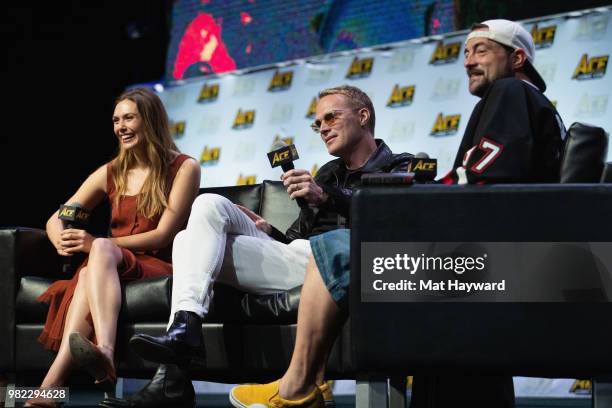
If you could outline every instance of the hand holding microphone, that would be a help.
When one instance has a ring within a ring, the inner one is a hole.
[[[94,239],[94,237],[86,231],[82,229],[71,228],[62,230],[60,241],[64,252],[70,255],[80,252],[89,253],[91,248],[91,245]]]
[[[61,204],[59,211],[58,218],[63,221],[65,229],[61,233],[58,245],[59,245],[58,254],[65,256],[71,256],[75,253],[80,252],[89,252],[94,238],[83,229],[89,224],[90,213],[82,207],[80,203],[72,203],[68,205]],[[67,273],[72,270],[71,258],[65,258],[63,266],[63,272]]]
[[[306,208],[310,204],[317,206],[325,202],[326,198],[326,195],[322,188],[315,182],[312,176],[308,171],[299,169],[294,169],[288,171],[282,175],[281,179],[289,194],[291,199],[296,199],[301,208],[305,208],[300,203],[301,201],[305,202]]]
[[[272,151],[268,153],[268,158],[272,167],[281,166],[284,172],[281,178],[291,199],[295,199],[299,206],[303,209],[309,208],[309,203],[315,205],[319,205],[326,200],[326,195],[322,189],[316,184],[312,176],[307,170],[295,169],[293,161],[300,158],[294,145],[287,145],[281,140],[279,140],[272,145]]]

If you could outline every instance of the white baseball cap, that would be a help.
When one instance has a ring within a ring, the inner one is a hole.
[[[525,73],[543,93],[546,89],[546,84],[533,65],[535,57],[535,46],[533,40],[532,35],[518,23],[503,19],[493,19],[472,25],[472,30],[467,37],[465,42],[472,38],[480,37],[489,39],[514,49],[521,49],[525,52],[527,59],[525,66]],[[487,30],[477,30],[481,28],[487,28]]]

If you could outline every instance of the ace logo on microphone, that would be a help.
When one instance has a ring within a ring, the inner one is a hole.
[[[58,218],[70,224],[74,224],[78,227],[82,227],[87,225],[90,217],[90,213],[78,204],[74,204],[68,205],[62,204],[59,211]]]
[[[59,214],[59,218],[72,218],[74,217],[75,209],[67,206],[63,206]]]
[[[300,158],[299,157],[297,150],[293,144],[287,145],[272,151],[267,154],[270,163],[272,168],[279,166],[290,163]]]
[[[291,151],[287,150],[283,152],[278,152],[273,155],[272,163],[272,166],[276,166],[280,164],[290,158],[290,152]]]

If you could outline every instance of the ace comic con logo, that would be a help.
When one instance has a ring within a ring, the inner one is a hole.
[[[256,175],[247,175],[245,176],[241,173],[240,173],[236,183],[236,186],[254,185],[256,182]]]
[[[455,42],[446,44],[445,45],[443,41],[439,41],[430,59],[429,64],[434,65],[440,65],[447,64],[455,62],[458,58],[461,47],[461,42]]]
[[[316,107],[318,102],[318,98],[317,97],[313,97],[309,106],[305,117],[309,119],[314,119],[316,115]]]
[[[200,156],[200,162],[201,166],[214,166],[219,162],[221,149],[220,147],[215,147],[209,148],[208,146],[204,146],[203,150]]]
[[[346,78],[349,79],[357,79],[367,77],[371,74],[373,67],[374,61],[373,57],[359,59],[358,57],[355,57],[352,62],[347,73]]]
[[[218,99],[220,86],[219,84],[204,84],[201,89],[197,102],[200,103],[208,103],[216,101]]]
[[[557,26],[555,25],[539,28],[537,24],[534,24],[531,29],[531,33],[534,43],[536,49],[542,49],[551,47],[553,45],[556,33]]]
[[[233,123],[232,128],[237,130],[240,129],[244,129],[252,127],[254,123],[256,110],[241,111],[243,109],[239,109],[236,115],[235,119]]]
[[[607,110],[609,94],[594,94],[584,93],[581,97],[576,107],[575,115],[581,117],[588,117],[592,118],[599,117],[605,115]]]
[[[401,87],[397,83],[394,87],[388,100],[386,106],[391,108],[407,106],[411,105],[413,101],[414,97],[415,89],[415,85],[412,85]]]
[[[173,138],[178,139],[182,137],[184,135],[186,127],[186,121],[181,121],[175,122],[171,121],[170,124],[170,131]]]
[[[588,54],[584,53],[581,57],[575,70],[573,74],[572,79],[580,80],[584,80],[602,78],[606,72],[609,55],[605,55],[593,57],[589,58]]]
[[[282,72],[278,70],[276,70],[272,78],[268,88],[268,92],[275,92],[287,90],[291,87],[293,76],[293,71]]]
[[[431,96],[431,100],[447,100],[451,99],[456,98],[459,93],[460,88],[462,80],[458,78],[438,78],[433,88]]]
[[[456,134],[458,131],[461,116],[460,114],[446,115],[439,113],[436,118],[434,124],[430,133],[430,135],[435,137],[442,136],[448,136]]]

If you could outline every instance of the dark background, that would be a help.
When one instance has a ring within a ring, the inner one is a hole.
[[[2,129],[0,140],[0,226],[25,226],[43,228],[47,219],[61,203],[65,202],[91,172],[114,156],[117,145],[111,123],[114,98],[128,85],[156,81],[163,79],[169,41],[172,0],[64,0],[55,2],[4,2],[0,8],[0,49],[3,53],[0,61]],[[456,29],[468,27],[472,22],[500,16],[511,19],[522,19],[609,4],[612,0],[584,0],[580,1],[528,0],[503,1],[483,0],[455,0]]]
[[[171,0],[61,1],[54,2],[7,2],[0,6],[0,44],[3,55],[0,64],[2,83],[2,136],[0,140],[0,167],[2,207],[0,214],[0,226],[27,226],[43,228],[47,219],[61,203],[67,200],[90,173],[113,156],[117,145],[111,122],[114,98],[129,84],[162,80],[168,41]]]

